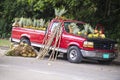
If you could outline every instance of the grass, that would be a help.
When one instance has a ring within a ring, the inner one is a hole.
[[[11,42],[7,39],[0,39],[0,46],[10,46]]]

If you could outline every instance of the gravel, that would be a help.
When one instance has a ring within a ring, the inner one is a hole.
[[[0,46],[0,56],[4,56],[6,52],[9,48],[9,47]]]

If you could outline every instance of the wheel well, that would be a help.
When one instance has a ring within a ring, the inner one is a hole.
[[[25,39],[29,40],[30,42],[30,39],[28,37],[24,36],[22,36],[20,40]]]
[[[72,46],[76,46],[77,47],[81,50],[81,48],[76,45],[72,44],[74,45],[70,45],[67,50]],[[84,56],[82,55],[81,53],[82,57]],[[80,50],[80,52],[81,52],[81,51]]]
[[[20,42],[24,39],[28,40],[28,44],[31,45],[31,42],[29,38],[25,36],[22,36],[20,40]]]
[[[68,48],[68,49],[72,46],[77,46],[79,48],[78,46],[73,44],[74,45],[70,45]]]

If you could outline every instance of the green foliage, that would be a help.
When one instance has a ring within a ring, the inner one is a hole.
[[[120,13],[119,15],[120,9],[120,0],[0,0],[0,18],[1,16],[0,23],[0,38],[6,37],[11,31],[12,26],[11,25],[13,21],[13,18],[17,17],[21,18],[20,17],[32,18],[34,21],[34,19],[38,19],[43,18],[47,20],[50,20],[55,17],[54,10],[56,8],[61,8],[59,9],[66,8],[64,9],[68,12],[63,15],[67,17],[67,18],[79,20],[87,22],[93,25],[94,28],[96,24],[98,24],[99,23],[104,25],[106,36],[107,34],[107,37],[118,40],[120,43]],[[35,24],[33,25],[37,25],[35,20]]]
[[[11,43],[10,42],[8,39],[0,39],[0,46],[10,46]]]

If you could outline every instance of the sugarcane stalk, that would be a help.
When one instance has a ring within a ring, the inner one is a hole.
[[[60,36],[62,27],[60,26],[58,30],[57,31],[56,39],[53,49],[51,56],[49,59],[50,60],[55,60],[55,59],[57,56],[58,50],[56,54],[55,53],[55,48],[56,48],[58,43],[59,43]],[[58,44],[58,46],[59,46],[59,45]]]
[[[57,50],[55,58],[56,61],[57,57],[60,45],[62,34],[62,26],[60,30],[60,34],[59,37],[60,35],[59,40]]]
[[[45,56],[47,52],[48,52],[54,38],[56,33],[56,30],[54,28],[53,32],[51,32],[50,36],[46,41],[44,48],[43,47],[42,52],[41,50],[37,57],[37,59],[38,59]],[[44,40],[43,42],[45,42]],[[55,32],[54,33],[54,31],[55,31]],[[48,42],[47,43],[47,41],[48,41]]]

